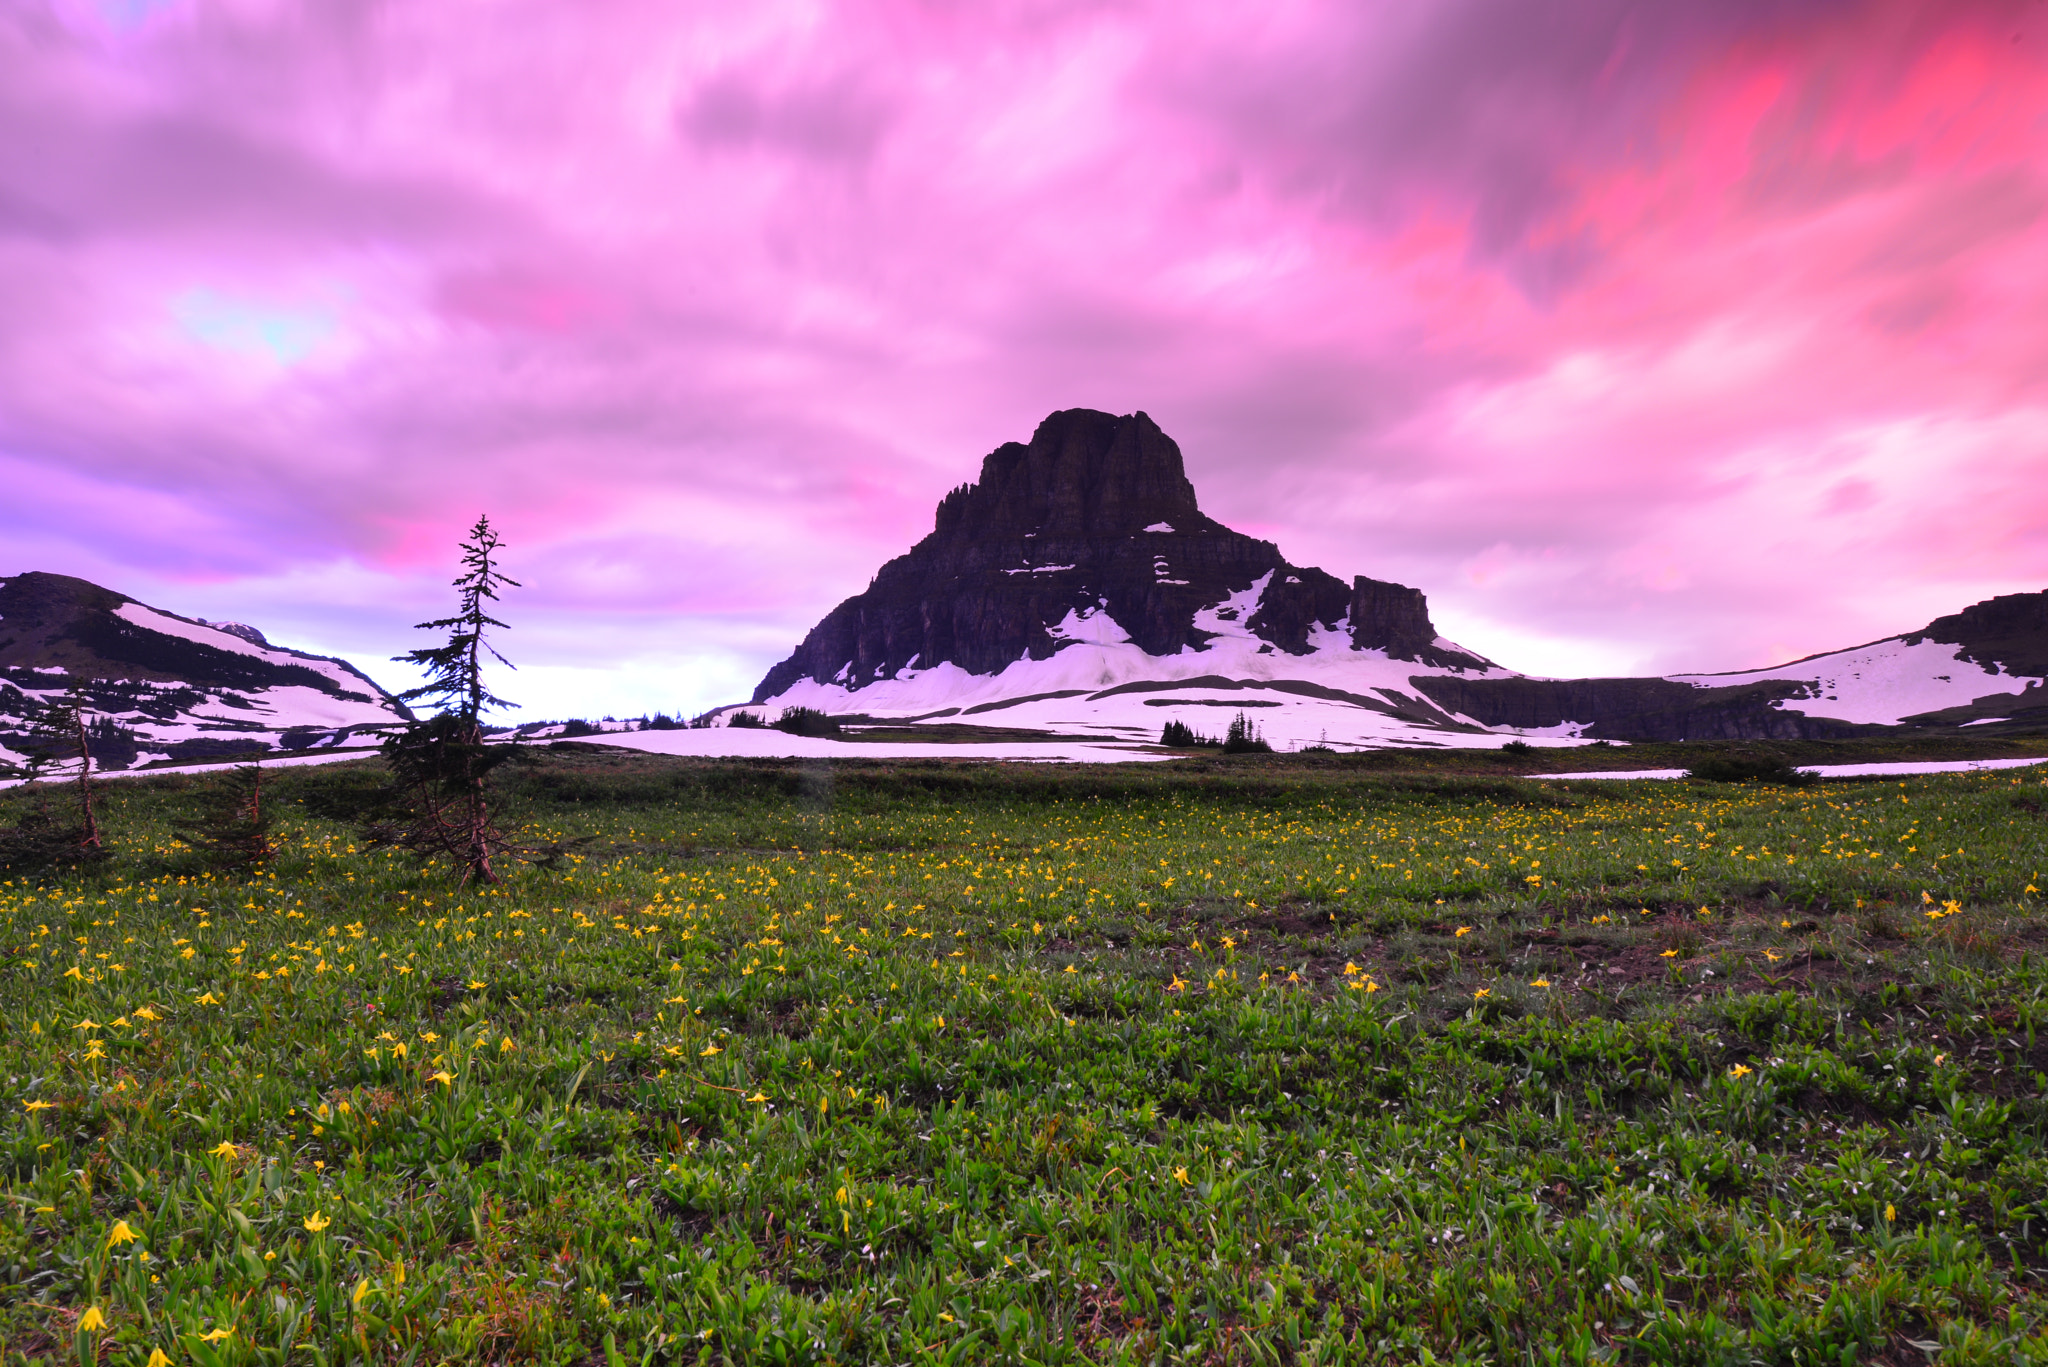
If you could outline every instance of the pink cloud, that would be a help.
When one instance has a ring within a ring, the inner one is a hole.
[[[936,497],[1054,407],[1147,408],[1181,441],[1207,506],[1306,561],[1418,583],[1470,645],[1546,667],[1731,667],[1886,634],[1980,597],[2047,581],[2048,322],[2048,29],[2035,6],[1871,0],[1267,5],[1015,3],[952,11],[896,0],[838,7],[488,4],[336,9],[189,0],[8,12],[0,38],[0,453],[26,496],[0,508],[4,544],[178,608],[183,601],[377,660],[436,602],[454,534],[486,507],[512,534],[524,637],[553,697],[672,706],[718,701],[928,525]]]

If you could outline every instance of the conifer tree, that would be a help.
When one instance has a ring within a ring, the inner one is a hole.
[[[271,812],[262,802],[260,763],[234,767],[202,795],[202,815],[193,830],[177,832],[179,838],[199,852],[208,862],[230,869],[259,867],[275,853]]]
[[[20,769],[24,784],[40,784],[66,761],[77,761],[77,816],[74,824],[63,821],[52,810],[47,787],[39,789],[36,805],[11,828],[0,830],[0,867],[20,868],[72,861],[92,861],[105,856],[97,825],[86,699],[82,686],[77,683],[63,699],[42,703],[21,746],[28,760]]]
[[[486,775],[515,752],[511,745],[485,743],[483,717],[487,710],[515,706],[490,691],[483,678],[485,656],[512,667],[487,639],[488,629],[510,629],[487,611],[501,588],[520,586],[497,568],[501,537],[481,515],[461,547],[464,570],[453,583],[458,592],[458,610],[454,616],[418,624],[418,629],[447,632],[443,643],[394,658],[424,668],[426,682],[398,696],[407,703],[424,702],[439,708],[386,741],[384,751],[407,810],[404,822],[373,829],[372,840],[448,857],[461,869],[464,879],[487,884],[498,882],[491,858],[507,844],[494,821],[485,786]]]

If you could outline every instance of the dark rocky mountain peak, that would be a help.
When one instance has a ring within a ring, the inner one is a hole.
[[[249,624],[229,621],[208,621],[204,619],[199,619],[203,624],[253,644],[267,647],[269,643],[263,633],[257,628]]]
[[[1440,647],[1420,591],[1361,577],[1350,585],[1320,569],[1290,565],[1273,543],[1237,533],[1201,512],[1178,445],[1143,412],[1121,416],[1085,409],[1057,411],[1040,423],[1029,443],[1006,443],[985,457],[977,482],[955,488],[939,503],[933,532],[879,570],[867,590],[835,607],[755,690],[755,702],[774,698],[802,679],[852,688],[949,663],[971,674],[994,674],[1023,659],[1044,660],[1075,641],[1074,624],[1089,620],[1088,638],[1103,641],[1103,613],[1130,644],[1155,657],[1202,647],[1219,633],[1199,616],[1263,583],[1255,602],[1217,613],[1220,620],[1241,623],[1272,652],[1300,655],[1348,636],[1351,647],[1453,668],[1484,668],[1485,660]]]
[[[954,540],[1023,535],[1071,537],[1134,535],[1164,523],[1181,532],[1225,531],[1201,513],[1178,446],[1143,412],[1119,417],[1085,408],[1055,412],[1040,423],[1029,444],[1006,443],[984,458],[979,481],[955,488],[939,503],[934,536]]]

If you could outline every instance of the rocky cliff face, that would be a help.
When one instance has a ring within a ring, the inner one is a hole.
[[[856,689],[914,667],[923,671],[948,662],[972,674],[993,674],[1022,659],[1046,659],[1072,638],[1075,623],[1103,613],[1145,653],[1161,657],[1200,647],[1215,634],[1199,621],[1206,609],[1237,617],[1274,651],[1297,655],[1347,635],[1353,647],[1458,669],[1486,662],[1439,645],[1420,591],[1362,578],[1350,586],[1320,569],[1290,565],[1273,544],[1235,532],[1201,512],[1178,446],[1143,412],[1122,416],[1078,408],[1054,413],[1041,423],[1029,443],[1006,443],[984,458],[978,481],[955,489],[939,503],[933,532],[880,570],[867,590],[835,607],[755,690],[755,702],[774,698],[802,679]],[[1263,580],[1266,587],[1253,603],[1222,606]]]
[[[1902,638],[1909,645],[1925,640],[1959,646],[1958,658],[2016,675],[2048,676],[2048,591],[1997,596],[1935,620],[1921,631]]]

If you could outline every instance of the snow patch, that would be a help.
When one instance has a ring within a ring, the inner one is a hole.
[[[1247,588],[1231,595],[1220,602],[1199,610],[1194,614],[1193,625],[1199,630],[1218,636],[1243,640],[1256,640],[1245,624],[1254,613],[1273,576],[1274,571],[1268,571]]]
[[[1160,522],[1147,526],[1143,530],[1148,533],[1171,533],[1176,530],[1170,523]]]
[[[1910,645],[1898,637],[1868,645],[1773,668],[1738,673],[1673,675],[1668,678],[1702,687],[1719,687],[1774,680],[1795,680],[1807,684],[1810,696],[1783,700],[1775,705],[1786,711],[1855,723],[1892,725],[1906,717],[1971,704],[1992,696],[2022,694],[2034,678],[2006,674],[1960,658],[1958,646],[1927,641]]]
[[[1083,610],[1071,610],[1061,622],[1049,628],[1048,633],[1057,641],[1105,646],[1130,643],[1131,637],[1106,610],[1105,603]]]
[[[1936,762],[1901,762],[1798,766],[1800,772],[1827,778],[1903,776],[1972,772],[2042,765],[2048,761],[2040,758]],[[1534,774],[1530,778],[1542,780],[1670,780],[1684,777],[1687,771],[1680,769],[1648,769],[1629,771],[1594,771]]]

